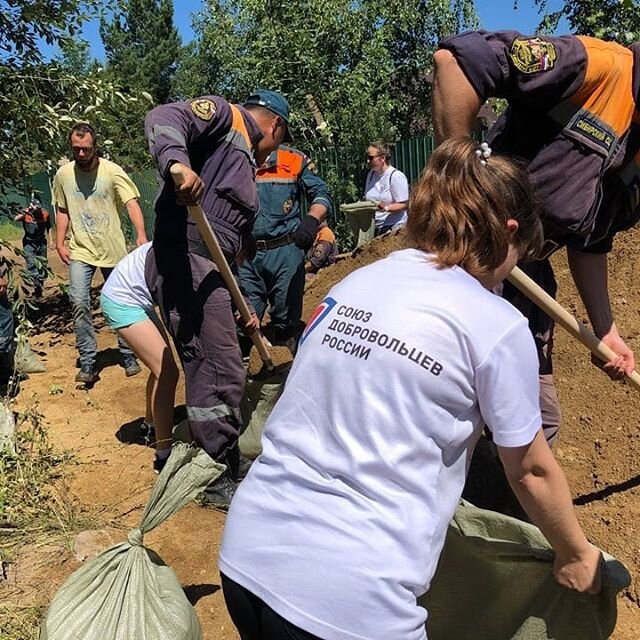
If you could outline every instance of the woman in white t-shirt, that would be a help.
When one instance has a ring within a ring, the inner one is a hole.
[[[228,515],[219,561],[226,603],[243,640],[317,639],[330,640],[426,640],[426,613],[416,599],[428,590],[443,546],[447,527],[461,495],[471,453],[485,424],[490,428],[514,492],[555,549],[554,575],[561,584],[580,591],[598,591],[600,552],[588,542],[575,517],[568,485],[542,434],[538,395],[538,368],[535,348],[525,317],[490,290],[504,279],[519,259],[534,253],[541,244],[541,226],[525,170],[465,137],[445,141],[432,156],[411,197],[407,234],[411,247],[356,271],[334,287],[310,318],[284,390],[264,429],[261,453],[237,492]]]
[[[379,235],[388,231],[405,225],[407,221],[407,206],[409,198],[409,187],[407,178],[401,171],[390,165],[391,147],[383,141],[378,140],[371,143],[367,149],[367,159],[369,170],[366,180],[364,199],[378,203],[375,215],[375,234]]]
[[[179,372],[173,356],[165,329],[154,310],[154,304],[145,280],[145,261],[153,243],[148,242],[127,255],[115,267],[104,284],[101,294],[101,308],[108,325],[124,339],[136,355],[151,370],[147,383],[145,428],[154,435],[156,447],[153,466],[155,472],[159,473],[165,465],[171,451],[174,404]]]

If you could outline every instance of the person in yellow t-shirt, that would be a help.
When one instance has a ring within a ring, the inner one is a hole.
[[[142,211],[138,201],[140,194],[134,183],[119,165],[98,156],[95,130],[87,123],[76,123],[68,134],[74,160],[58,169],[53,182],[53,198],[56,209],[56,249],[62,261],[69,266],[69,295],[72,305],[77,348],[79,353],[80,369],[75,377],[76,381],[90,386],[97,381],[96,361],[97,347],[90,307],[90,288],[94,273],[99,267],[105,280],[113,268],[127,253],[118,211],[118,204],[124,205],[135,230],[137,247],[147,242]],[[133,376],[141,371],[134,354],[120,338],[118,344],[126,376]],[[69,231],[69,246],[64,245]]]

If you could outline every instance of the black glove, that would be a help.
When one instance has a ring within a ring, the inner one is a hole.
[[[308,251],[313,245],[317,232],[320,223],[317,218],[311,215],[306,215],[302,220],[300,224],[294,233],[294,242],[296,246],[305,251]]]
[[[257,251],[257,244],[255,236],[250,232],[243,234],[242,241],[242,247],[241,252],[245,261],[251,262],[255,258]]]

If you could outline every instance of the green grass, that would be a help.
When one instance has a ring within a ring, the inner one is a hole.
[[[2,640],[38,640],[39,636],[40,623],[46,610],[46,604],[35,604],[30,606],[6,604],[3,603],[0,607],[0,627],[2,630]]]
[[[20,240],[23,236],[23,229],[21,225],[16,224],[12,222],[5,221],[0,223],[0,240],[11,242]]]
[[[71,499],[65,480],[66,469],[72,460],[70,454],[57,452],[49,442],[43,422],[44,417],[36,402],[17,415],[16,424],[15,452],[0,452],[0,564],[4,562],[4,567],[20,560],[21,549],[34,549],[41,545],[59,545],[63,554],[71,548],[74,537],[78,531],[96,527],[96,520]],[[0,606],[0,639],[5,640],[37,640],[39,625],[47,604],[37,600],[30,602],[20,596],[19,583],[15,596],[5,595]]]
[[[71,459],[69,454],[56,452],[49,442],[37,402],[18,414],[16,421],[15,452],[0,452],[0,552],[5,552],[19,544],[32,543],[42,534],[50,534],[73,529],[77,516],[71,513],[72,509],[61,499],[55,485],[62,480],[64,468]]]

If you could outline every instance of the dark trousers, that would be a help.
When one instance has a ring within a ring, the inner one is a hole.
[[[540,375],[547,375],[552,373],[552,358],[554,321],[533,302],[513,285],[505,280],[502,296],[517,308],[528,320],[530,330],[534,338],[538,354]],[[548,259],[523,263],[518,264],[522,271],[554,298],[556,297],[557,286],[552,267]]]
[[[214,264],[206,258],[169,249],[153,249],[147,255],[145,274],[147,284],[154,300],[159,307],[163,321],[175,344],[184,371],[187,412],[192,435],[196,443],[214,459],[223,461],[228,452],[236,447],[241,421],[239,406],[244,392],[245,376],[237,335],[230,294]]]
[[[10,302],[5,293],[5,295],[0,296],[0,354],[5,354],[13,352],[15,349],[15,344],[14,339],[15,335],[14,330],[14,318]]]
[[[35,287],[42,288],[47,276],[46,272],[44,268],[47,264],[47,241],[41,242],[23,240],[23,248],[25,255],[25,259],[26,269],[29,279]]]
[[[240,634],[241,640],[323,640],[309,633],[290,623],[274,611],[259,598],[221,573],[221,581],[226,605],[232,620]]]
[[[239,269],[239,279],[258,317],[262,320],[268,306],[271,323],[277,332],[276,339],[283,339],[296,335],[302,315],[303,299],[305,280],[304,262],[305,258],[304,251],[291,242],[291,244],[267,250],[259,251],[251,262],[244,262]]]

